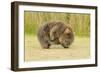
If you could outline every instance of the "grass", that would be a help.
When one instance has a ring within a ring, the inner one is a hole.
[[[72,13],[58,12],[39,12],[29,11],[25,11],[24,16],[25,16],[24,20],[25,26],[25,34],[36,34],[39,27],[46,23],[46,22],[55,21],[61,21],[67,25],[71,26],[73,30],[77,36],[90,36],[89,32],[90,34],[90,14],[78,13]]]
[[[68,48],[64,48],[60,45],[53,45],[49,48],[51,49],[42,49],[38,40],[36,36],[30,35],[25,35],[25,61],[34,61],[39,60],[37,61],[46,60],[66,60],[81,59],[85,59],[90,58],[90,47],[89,43],[90,45],[89,40],[90,42],[89,37],[75,37],[75,39],[72,45]]]

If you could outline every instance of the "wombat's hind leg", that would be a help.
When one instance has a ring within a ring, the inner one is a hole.
[[[50,47],[50,43],[44,38],[46,37],[39,37],[41,36],[38,37],[41,47],[47,49]]]
[[[49,49],[50,48],[50,44],[46,44],[44,45],[43,46],[44,49]]]
[[[41,47],[45,49],[47,49],[51,46],[50,45],[48,42],[44,41],[41,42],[40,40]]]

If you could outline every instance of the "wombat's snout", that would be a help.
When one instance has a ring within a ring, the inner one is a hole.
[[[61,45],[65,48],[69,48],[70,44],[70,42],[66,40],[63,40],[63,42],[61,42]]]

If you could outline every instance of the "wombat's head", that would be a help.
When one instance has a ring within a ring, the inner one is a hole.
[[[74,39],[74,35],[72,29],[70,28],[66,28],[62,35],[59,37],[59,41],[61,45],[65,48],[68,48],[70,46]]]

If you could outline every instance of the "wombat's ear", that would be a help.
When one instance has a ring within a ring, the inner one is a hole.
[[[72,26],[69,24],[68,23],[67,27],[69,30],[73,32]]]
[[[66,28],[64,32],[66,34],[67,33],[71,33],[71,30],[68,28]]]

